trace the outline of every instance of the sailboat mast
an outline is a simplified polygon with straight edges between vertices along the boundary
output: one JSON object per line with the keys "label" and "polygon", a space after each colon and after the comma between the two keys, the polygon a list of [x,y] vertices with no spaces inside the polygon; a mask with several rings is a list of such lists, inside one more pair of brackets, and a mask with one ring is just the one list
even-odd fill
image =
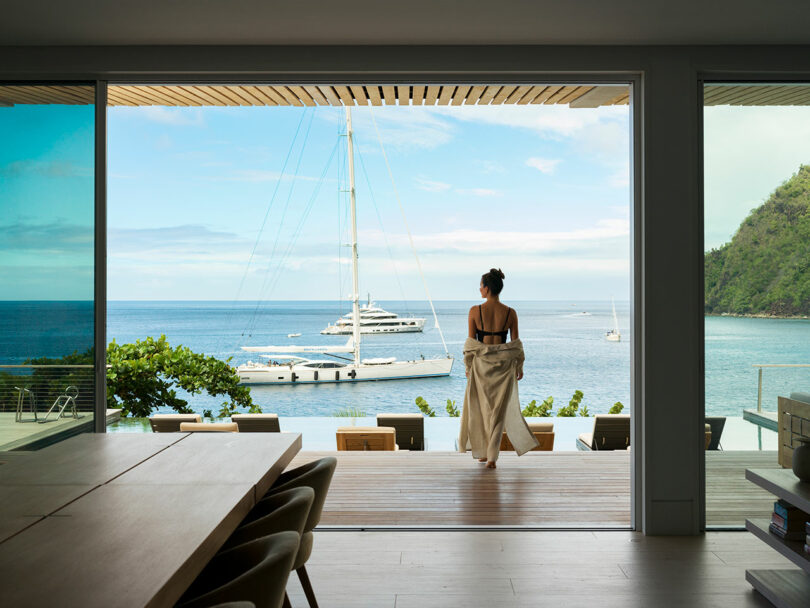
{"label": "sailboat mast", "polygon": [[347,152],[349,175],[349,188],[350,198],[352,238],[351,242],[352,256],[352,279],[353,291],[352,295],[353,319],[354,363],[360,365],[360,325],[359,302],[359,283],[357,237],[356,203],[353,146],[353,137],[351,108],[346,105],[347,143],[348,148]]}

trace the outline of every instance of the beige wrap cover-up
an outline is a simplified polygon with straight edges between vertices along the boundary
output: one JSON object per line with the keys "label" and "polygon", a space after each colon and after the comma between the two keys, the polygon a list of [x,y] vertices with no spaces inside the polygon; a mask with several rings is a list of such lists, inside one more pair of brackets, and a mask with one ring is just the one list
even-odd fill
{"label": "beige wrap cover-up", "polygon": [[521,413],[519,401],[517,375],[523,369],[524,353],[520,339],[505,343],[489,345],[468,337],[463,350],[465,367],[468,373],[468,380],[465,394],[458,447],[459,451],[471,450],[475,459],[485,458],[494,463],[497,459],[504,430],[519,456],[539,445]]}

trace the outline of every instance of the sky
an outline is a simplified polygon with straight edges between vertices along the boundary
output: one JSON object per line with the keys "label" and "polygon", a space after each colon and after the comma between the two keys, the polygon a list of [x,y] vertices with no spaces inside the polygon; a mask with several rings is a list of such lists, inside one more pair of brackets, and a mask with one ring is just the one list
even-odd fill
{"label": "sky", "polygon": [[[506,273],[506,294],[515,299],[627,299],[629,291],[629,108],[570,109],[560,106],[354,108],[353,113],[361,293],[380,299],[425,299],[425,294],[404,221],[408,223],[431,296],[435,299],[475,299],[480,275],[493,266]],[[109,116],[109,298],[114,299],[339,299],[350,295],[349,231],[346,162],[345,116],[342,108],[111,108]]]}
{"label": "sky", "polygon": [[[506,272],[505,300],[627,299],[630,291],[629,110],[627,106],[575,110],[564,106],[355,107],[354,121],[361,292],[377,299],[424,299],[425,293],[398,201],[402,206],[433,299],[476,299],[479,276],[493,266]],[[114,107],[108,113],[108,297],[113,300],[277,300],[346,298],[351,293],[344,112],[338,108],[210,108]],[[0,147],[0,256],[0,299],[88,299],[92,297],[92,111],[90,107],[20,106],[0,109]],[[709,107],[704,110],[706,250],[728,242],[745,216],[810,158],[810,108]]]}

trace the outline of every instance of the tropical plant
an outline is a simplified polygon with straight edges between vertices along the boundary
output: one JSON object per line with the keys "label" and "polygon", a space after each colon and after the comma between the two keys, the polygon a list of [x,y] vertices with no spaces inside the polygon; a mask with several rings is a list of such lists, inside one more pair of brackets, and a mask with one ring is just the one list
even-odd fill
{"label": "tropical plant", "polygon": [[624,407],[624,405],[620,402],[616,402],[610,409],[608,413],[611,414],[620,414]]}
{"label": "tropical plant", "polygon": [[447,412],[450,417],[459,417],[460,413],[455,405],[455,401],[447,398],[446,409]]}
{"label": "tropical plant", "polygon": [[431,417],[436,417],[435,411],[431,408],[426,400],[420,396],[416,396],[415,402],[420,411],[426,416]]}
{"label": "tropical plant", "polygon": [[573,395],[567,406],[562,407],[558,410],[557,417],[575,417],[579,413],[580,416],[587,416],[590,414],[585,406],[580,412],[579,409],[580,405],[584,396],[583,392],[576,389]]}
{"label": "tropical plant", "polygon": [[333,414],[334,417],[340,417],[359,418],[366,417],[366,412],[356,407],[348,406],[341,409],[335,411]]}
{"label": "tropical plant", "polygon": [[551,395],[538,405],[536,400],[532,400],[522,411],[522,415],[525,417],[547,417],[551,416],[551,410],[553,407],[554,398]]}
{"label": "tropical plant", "polygon": [[192,395],[204,392],[213,396],[226,395],[230,401],[223,402],[220,416],[227,416],[244,407],[251,413],[261,413],[261,409],[252,402],[249,388],[239,384],[238,373],[226,361],[194,352],[183,346],[171,347],[164,334],[157,339],[151,337],[128,344],[118,344],[114,339],[107,348],[107,397],[108,407],[122,409],[122,416],[148,417],[158,407],[168,407],[180,413],[191,413],[187,400],[178,396],[176,389],[181,389]]}

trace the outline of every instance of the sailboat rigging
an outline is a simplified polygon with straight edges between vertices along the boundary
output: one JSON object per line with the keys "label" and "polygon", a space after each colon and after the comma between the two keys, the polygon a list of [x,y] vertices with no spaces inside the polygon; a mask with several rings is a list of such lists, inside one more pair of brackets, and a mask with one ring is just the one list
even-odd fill
{"label": "sailboat rigging", "polygon": [[[346,107],[347,155],[349,179],[352,271],[352,291],[351,336],[345,345],[323,346],[243,346],[242,350],[249,352],[266,353],[260,355],[266,362],[249,362],[236,368],[241,384],[265,384],[326,383],[421,378],[447,376],[451,373],[454,358],[450,356],[436,318],[436,324],[445,347],[446,357],[441,358],[398,361],[393,357],[362,359],[360,354],[361,334],[361,316],[359,300],[359,282],[356,199],[354,167],[354,143],[351,108]],[[285,353],[317,353],[335,357],[347,361],[317,360],[289,355]],[[349,353],[353,355],[351,361],[334,353]]]}

